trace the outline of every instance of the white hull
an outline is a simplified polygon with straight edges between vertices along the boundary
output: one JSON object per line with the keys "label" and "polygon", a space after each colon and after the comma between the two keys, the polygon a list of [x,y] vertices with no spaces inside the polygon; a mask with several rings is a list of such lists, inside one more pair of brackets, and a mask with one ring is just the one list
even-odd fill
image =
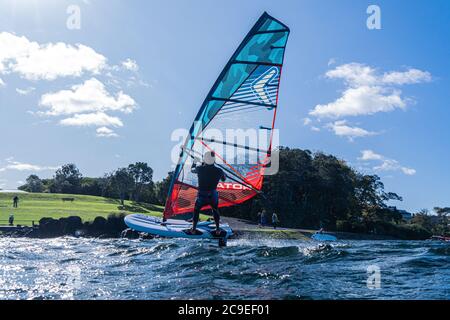
{"label": "white hull", "polygon": [[228,238],[234,233],[228,224],[221,224],[220,227],[223,231],[220,237],[216,236],[212,233],[215,229],[215,222],[199,222],[196,229],[202,234],[194,235],[190,235],[184,232],[192,227],[192,223],[182,220],[169,219],[163,224],[161,218],[143,215],[141,214],[134,214],[124,217],[125,224],[130,228],[136,231],[164,237],[173,238],[205,239]]}

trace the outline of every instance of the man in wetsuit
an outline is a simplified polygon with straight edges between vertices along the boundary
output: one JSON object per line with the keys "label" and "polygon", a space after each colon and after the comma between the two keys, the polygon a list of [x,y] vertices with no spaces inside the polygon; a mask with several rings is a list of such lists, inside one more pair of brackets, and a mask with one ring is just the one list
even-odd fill
{"label": "man in wetsuit", "polygon": [[205,206],[210,205],[213,211],[213,214],[216,226],[216,235],[220,235],[220,216],[218,208],[219,200],[219,196],[217,190],[217,186],[220,180],[224,181],[226,180],[226,176],[222,169],[215,166],[215,153],[213,151],[205,153],[202,166],[197,166],[194,161],[191,171],[198,175],[198,191],[193,218],[193,226],[189,233],[195,235],[198,221],[201,208]]}

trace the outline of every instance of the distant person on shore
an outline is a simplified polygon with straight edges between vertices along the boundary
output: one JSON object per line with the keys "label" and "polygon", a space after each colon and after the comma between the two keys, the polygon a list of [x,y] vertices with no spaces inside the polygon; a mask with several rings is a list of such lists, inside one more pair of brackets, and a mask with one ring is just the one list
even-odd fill
{"label": "distant person on shore", "polygon": [[259,225],[260,227],[264,227],[267,223],[266,212],[266,210],[262,210],[259,215]]}
{"label": "distant person on shore", "polygon": [[272,224],[274,229],[276,229],[279,223],[279,219],[277,214],[274,212],[272,215]]}
{"label": "distant person on shore", "polygon": [[10,214],[9,219],[9,225],[12,226],[14,225],[14,214]]}
{"label": "distant person on shore", "polygon": [[19,197],[16,195],[15,197],[14,195],[13,202],[13,206],[14,208],[18,208]]}

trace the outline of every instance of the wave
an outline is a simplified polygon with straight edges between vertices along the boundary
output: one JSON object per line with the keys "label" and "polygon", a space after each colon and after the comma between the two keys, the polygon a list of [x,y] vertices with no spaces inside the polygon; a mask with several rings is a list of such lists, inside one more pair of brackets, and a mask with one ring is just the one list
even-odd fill
{"label": "wave", "polygon": [[450,256],[450,244],[448,244],[438,247],[434,247],[429,249],[428,252],[435,255],[442,256]]}
{"label": "wave", "polygon": [[259,257],[269,258],[274,257],[288,257],[297,256],[299,253],[299,248],[296,246],[289,246],[287,247],[266,247],[258,248],[256,251],[256,255]]}

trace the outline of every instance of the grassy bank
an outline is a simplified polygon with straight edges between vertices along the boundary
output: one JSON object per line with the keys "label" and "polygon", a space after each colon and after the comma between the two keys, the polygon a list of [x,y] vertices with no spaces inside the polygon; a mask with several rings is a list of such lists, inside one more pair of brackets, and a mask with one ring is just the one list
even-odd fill
{"label": "grassy bank", "polygon": [[249,228],[245,229],[241,229],[236,231],[236,237],[240,238],[259,239],[257,238],[268,239],[266,238],[275,239],[298,240],[311,240],[307,233],[304,233],[298,230],[289,229],[285,230],[279,229],[276,230],[271,228]]}
{"label": "grassy bank", "polygon": [[[80,195],[54,194],[19,194],[19,208],[13,208],[13,200],[14,194],[10,193],[0,193],[0,225],[6,225],[10,214],[13,213],[15,218],[14,224],[27,225],[31,225],[33,220],[36,224],[41,218],[46,217],[57,219],[64,217],[74,216],[78,216],[84,221],[93,221],[97,216],[106,217],[111,214],[117,214],[122,213],[126,214],[139,213],[156,216],[162,216],[163,207],[154,205],[126,201],[124,207],[121,206],[119,200],[100,197]],[[61,200],[64,198],[74,198],[74,202],[65,202]]]}

